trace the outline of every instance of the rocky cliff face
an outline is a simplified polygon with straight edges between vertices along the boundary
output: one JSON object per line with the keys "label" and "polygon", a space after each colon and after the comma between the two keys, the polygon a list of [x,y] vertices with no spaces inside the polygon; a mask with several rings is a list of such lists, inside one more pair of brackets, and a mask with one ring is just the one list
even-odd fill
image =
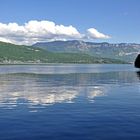
{"label": "rocky cliff face", "polygon": [[34,44],[33,47],[37,47],[53,52],[59,52],[76,53],[84,53],[92,55],[98,57],[102,57],[109,58],[118,59],[129,62],[129,63],[133,63],[136,57],[140,51],[140,44],[130,43],[123,43],[113,44],[105,42],[101,43],[87,42],[75,40],[71,40],[73,41],[58,41],[38,43]]}

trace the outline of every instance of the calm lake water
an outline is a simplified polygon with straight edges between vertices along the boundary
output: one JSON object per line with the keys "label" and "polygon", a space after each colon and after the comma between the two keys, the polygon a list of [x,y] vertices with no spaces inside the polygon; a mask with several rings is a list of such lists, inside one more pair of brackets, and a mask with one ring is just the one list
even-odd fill
{"label": "calm lake water", "polygon": [[0,140],[140,140],[140,72],[131,65],[1,65],[0,68]]}

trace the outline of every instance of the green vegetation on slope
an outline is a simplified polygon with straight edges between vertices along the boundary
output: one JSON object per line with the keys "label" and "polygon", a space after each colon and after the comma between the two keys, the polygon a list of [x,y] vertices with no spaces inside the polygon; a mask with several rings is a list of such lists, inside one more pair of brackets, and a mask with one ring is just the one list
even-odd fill
{"label": "green vegetation on slope", "polygon": [[39,60],[43,62],[47,61],[46,60],[46,52],[42,51],[42,50],[37,48],[33,48],[28,46],[15,45],[13,44],[0,42],[0,62],[6,62],[10,61],[8,62],[12,61],[11,62],[15,61],[28,62],[34,62]]}
{"label": "green vegetation on slope", "polygon": [[6,64],[8,63],[12,64],[12,63],[16,64],[21,63],[125,63],[123,62],[118,60],[112,59],[99,58],[91,56],[87,54],[69,53],[55,53],[49,52],[45,50],[38,48],[30,47],[32,46],[16,45],[8,43],[0,42],[0,63]]}
{"label": "green vegetation on slope", "polygon": [[125,62],[118,60],[115,59],[101,58],[94,57],[87,54],[73,53],[51,53],[51,56],[49,53],[49,61],[47,62],[52,63],[125,63]]}

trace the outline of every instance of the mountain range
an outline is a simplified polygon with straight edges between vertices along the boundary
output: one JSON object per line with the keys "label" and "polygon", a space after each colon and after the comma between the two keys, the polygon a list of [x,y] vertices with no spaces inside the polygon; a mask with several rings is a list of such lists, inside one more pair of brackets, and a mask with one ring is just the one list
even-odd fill
{"label": "mountain range", "polygon": [[50,52],[61,53],[75,53],[88,54],[88,55],[100,58],[103,58],[116,59],[130,63],[133,63],[136,57],[140,51],[140,44],[132,43],[111,43],[103,42],[101,43],[87,42],[76,40],[72,40],[70,41],[62,41],[44,42],[39,42],[33,45],[33,47],[37,47],[48,51]]}
{"label": "mountain range", "polygon": [[[19,45],[15,45],[10,43],[0,42],[0,64],[18,64],[33,63],[37,64],[44,63],[125,63],[124,61],[113,59],[108,58],[104,58],[100,56],[99,57],[91,55],[90,54],[78,51],[78,50],[74,52],[75,51],[57,51],[53,50],[54,47],[56,47],[58,46],[57,43],[56,42],[52,42],[52,44],[55,43],[56,43],[56,44],[51,47],[50,48],[50,49],[47,49],[47,47],[41,47],[38,45],[31,46]],[[51,50],[50,50],[51,48],[53,49]]]}

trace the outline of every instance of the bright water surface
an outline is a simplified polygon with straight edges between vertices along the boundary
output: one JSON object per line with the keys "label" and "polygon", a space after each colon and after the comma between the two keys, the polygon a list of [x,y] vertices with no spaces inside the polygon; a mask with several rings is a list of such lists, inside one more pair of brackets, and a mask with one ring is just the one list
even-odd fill
{"label": "bright water surface", "polygon": [[137,69],[133,68],[133,65],[1,65],[0,68],[0,140],[140,140],[140,75]]}

